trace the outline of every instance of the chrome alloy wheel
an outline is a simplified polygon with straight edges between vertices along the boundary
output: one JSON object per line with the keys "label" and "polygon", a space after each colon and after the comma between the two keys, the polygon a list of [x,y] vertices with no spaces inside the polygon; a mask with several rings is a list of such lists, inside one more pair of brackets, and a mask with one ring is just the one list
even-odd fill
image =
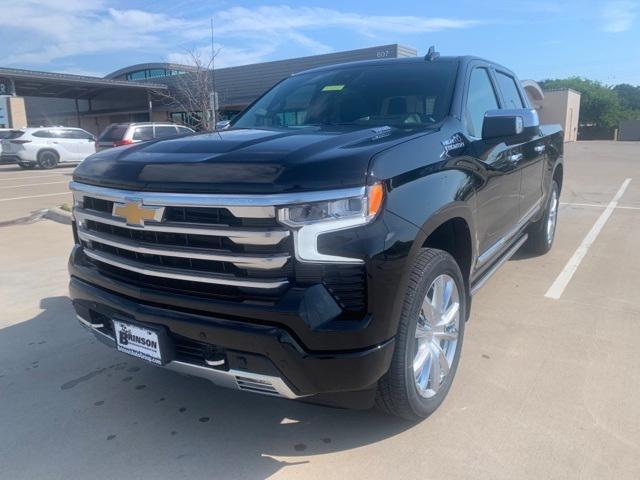
{"label": "chrome alloy wheel", "polygon": [[458,289],[453,278],[446,274],[442,274],[433,281],[423,301],[416,328],[415,337],[415,353],[413,361],[413,368],[415,383],[418,391],[421,396],[428,398],[436,395],[450,371],[457,347],[460,321],[460,299]]}
{"label": "chrome alloy wheel", "polygon": [[556,191],[555,187],[552,191],[549,208],[548,217],[546,228],[547,241],[549,244],[552,242],[555,232],[555,230],[557,221],[558,203],[559,205],[557,189]]}

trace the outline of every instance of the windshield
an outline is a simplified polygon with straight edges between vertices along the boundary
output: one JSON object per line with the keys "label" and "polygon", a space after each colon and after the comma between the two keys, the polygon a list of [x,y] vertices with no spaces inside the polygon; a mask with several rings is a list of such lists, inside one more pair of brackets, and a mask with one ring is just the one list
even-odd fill
{"label": "windshield", "polygon": [[347,66],[333,70],[307,73],[293,76],[278,84],[232,123],[232,128],[299,128],[322,125],[393,126],[403,128],[418,128],[431,125],[442,120],[449,112],[457,65],[453,62],[431,62],[391,63],[361,66]]}

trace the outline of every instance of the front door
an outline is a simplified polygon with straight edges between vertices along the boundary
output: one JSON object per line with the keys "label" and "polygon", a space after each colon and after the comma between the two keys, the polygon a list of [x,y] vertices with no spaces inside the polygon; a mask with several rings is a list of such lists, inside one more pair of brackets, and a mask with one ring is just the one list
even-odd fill
{"label": "front door", "polygon": [[479,250],[478,267],[487,262],[500,250],[513,226],[517,224],[520,214],[520,205],[521,171],[518,164],[523,156],[519,146],[509,146],[502,142],[486,142],[481,139],[484,116],[487,111],[499,108],[498,96],[488,69],[483,67],[477,67],[472,70],[469,80],[464,119],[470,144],[468,151],[477,160],[483,171],[480,175],[480,183],[477,189],[477,238]]}

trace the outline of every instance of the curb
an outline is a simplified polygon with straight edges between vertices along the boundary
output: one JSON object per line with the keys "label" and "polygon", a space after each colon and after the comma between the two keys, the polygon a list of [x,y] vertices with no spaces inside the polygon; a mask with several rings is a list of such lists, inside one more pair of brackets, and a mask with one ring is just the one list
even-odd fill
{"label": "curb", "polygon": [[47,210],[47,211],[44,215],[44,217],[50,220],[55,221],[62,224],[71,225],[72,221],[72,217],[71,213],[58,207],[54,207]]}

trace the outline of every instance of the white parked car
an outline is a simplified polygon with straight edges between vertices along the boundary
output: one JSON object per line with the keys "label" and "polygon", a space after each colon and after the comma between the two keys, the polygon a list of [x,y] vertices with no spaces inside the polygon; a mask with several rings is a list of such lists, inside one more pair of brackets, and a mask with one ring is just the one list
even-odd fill
{"label": "white parked car", "polygon": [[80,128],[62,127],[42,127],[40,128],[27,128],[18,130],[9,138],[1,140],[1,157],[3,161],[15,161],[21,167],[27,169],[38,167],[45,169],[53,168],[60,164],[78,164],[88,156],[95,153],[95,137],[90,133]]}

